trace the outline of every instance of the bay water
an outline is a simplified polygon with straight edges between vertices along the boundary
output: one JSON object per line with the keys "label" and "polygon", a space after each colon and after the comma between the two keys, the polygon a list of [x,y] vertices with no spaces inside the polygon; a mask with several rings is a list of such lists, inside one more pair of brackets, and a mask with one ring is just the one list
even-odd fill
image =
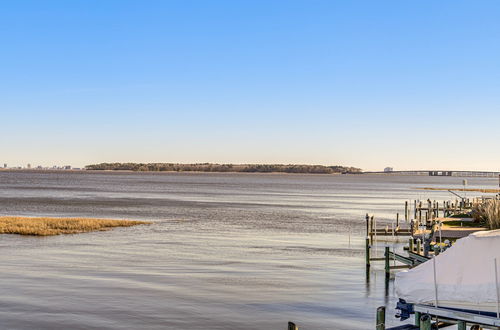
{"label": "bay water", "polygon": [[[373,214],[381,225],[393,225],[396,212],[404,213],[404,200],[425,199],[447,200],[456,198],[446,191],[424,191],[416,188],[429,187],[462,188],[462,179],[454,177],[375,175],[329,175],[210,173],[168,173],[1,171],[0,176],[0,215],[110,218],[115,219],[148,220],[151,224],[100,232],[44,237],[0,235],[0,329],[285,329],[288,321],[293,321],[303,329],[373,329],[376,307],[386,304],[388,325],[401,324],[393,316],[396,299],[392,285],[385,291],[383,263],[373,265],[368,283],[364,263],[365,213]],[[496,188],[497,179],[469,178],[469,187]],[[386,243],[399,249],[401,244],[379,241],[380,251]]]}

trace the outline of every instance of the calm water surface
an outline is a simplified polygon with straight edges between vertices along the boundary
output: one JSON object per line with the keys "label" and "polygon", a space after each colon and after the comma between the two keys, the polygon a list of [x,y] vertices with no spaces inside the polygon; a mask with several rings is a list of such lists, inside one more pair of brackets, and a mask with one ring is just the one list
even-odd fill
{"label": "calm water surface", "polygon": [[[392,223],[404,200],[429,197],[441,201],[452,197],[448,192],[423,192],[416,187],[461,187],[462,178],[359,175],[354,176],[251,174],[68,173],[0,172],[0,211],[1,215],[90,217],[151,220],[153,224],[103,232],[51,237],[0,236],[0,329],[285,329],[288,320],[293,320],[303,329],[373,329],[375,308],[385,304],[392,309],[396,299],[391,286],[385,295],[383,265],[372,267],[370,283],[366,282],[364,263],[364,213],[375,214],[381,223]],[[469,179],[470,186],[495,188],[497,179]],[[388,323],[395,325],[399,323],[388,310]]]}

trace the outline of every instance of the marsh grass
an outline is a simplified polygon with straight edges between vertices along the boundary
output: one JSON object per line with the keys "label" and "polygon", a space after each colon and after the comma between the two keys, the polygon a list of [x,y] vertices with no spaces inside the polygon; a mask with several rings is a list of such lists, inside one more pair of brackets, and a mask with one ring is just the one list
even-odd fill
{"label": "marsh grass", "polygon": [[102,231],[109,230],[116,227],[126,227],[149,223],[144,221],[118,220],[104,219],[82,218],[47,218],[43,217],[39,218],[29,217],[0,217],[0,234],[15,234],[26,235],[47,236],[63,234],[72,234],[96,231]]}
{"label": "marsh grass", "polygon": [[481,204],[475,205],[473,209],[473,215],[476,220],[483,221],[486,223],[489,229],[500,229],[500,200],[489,200]]}
{"label": "marsh grass", "polygon": [[425,190],[442,191],[446,191],[450,190],[455,191],[476,192],[487,193],[499,193],[500,191],[499,189],[491,189],[471,188],[449,188],[441,187],[437,188],[433,187],[422,187],[424,188],[419,187],[418,190]]}

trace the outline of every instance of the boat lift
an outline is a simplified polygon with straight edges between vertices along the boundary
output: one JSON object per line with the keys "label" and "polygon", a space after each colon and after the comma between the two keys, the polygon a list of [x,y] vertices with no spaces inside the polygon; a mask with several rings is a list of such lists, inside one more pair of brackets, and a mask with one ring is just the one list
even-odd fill
{"label": "boat lift", "polygon": [[[481,313],[472,311],[440,307],[435,307],[430,305],[420,304],[408,304],[402,300],[397,303],[397,307],[401,312],[397,316],[403,320],[409,318],[410,314],[415,314],[415,325],[407,324],[390,328],[385,328],[385,306],[382,306],[377,309],[376,330],[393,330],[414,329],[427,330],[457,325],[459,330],[466,330],[468,326],[473,326],[469,329],[479,329],[483,327],[491,329],[500,329],[500,318],[496,317],[496,313]],[[436,320],[432,324],[432,318]]]}
{"label": "boat lift", "polygon": [[[395,316],[403,321],[414,314],[415,318],[415,325],[408,324],[386,329],[391,330],[415,329],[426,330],[443,328],[454,325],[458,325],[458,330],[466,330],[468,325],[473,326],[469,329],[480,329],[484,327],[491,329],[500,329],[500,289],[498,283],[497,260],[498,259],[494,258],[496,292],[497,296],[497,309],[496,313],[439,306],[437,292],[435,256],[433,259],[432,257],[434,273],[435,301],[434,305],[425,304],[409,303],[402,299],[397,303],[396,308],[400,312]],[[376,326],[376,330],[386,330],[385,325],[385,306],[382,306],[377,309]],[[405,262],[400,257],[398,261]],[[408,258],[410,262],[413,259]]]}

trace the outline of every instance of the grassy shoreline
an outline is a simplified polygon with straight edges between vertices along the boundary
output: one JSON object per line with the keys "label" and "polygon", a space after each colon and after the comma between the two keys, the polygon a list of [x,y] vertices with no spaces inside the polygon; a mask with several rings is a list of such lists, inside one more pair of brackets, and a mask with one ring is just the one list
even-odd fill
{"label": "grassy shoreline", "polygon": [[457,191],[473,192],[492,193],[499,193],[500,191],[499,189],[493,189],[485,188],[487,189],[475,188],[444,188],[438,187],[440,188],[428,187],[425,187],[421,188],[417,188],[415,189],[421,190],[425,190],[442,191],[446,191],[450,190]]}
{"label": "grassy shoreline", "polygon": [[12,234],[38,236],[50,236],[64,234],[75,234],[96,231],[104,231],[119,227],[127,227],[145,224],[149,224],[149,222],[143,221],[105,219],[83,218],[62,218],[40,217],[22,217],[4,216],[0,218],[0,234]]}

